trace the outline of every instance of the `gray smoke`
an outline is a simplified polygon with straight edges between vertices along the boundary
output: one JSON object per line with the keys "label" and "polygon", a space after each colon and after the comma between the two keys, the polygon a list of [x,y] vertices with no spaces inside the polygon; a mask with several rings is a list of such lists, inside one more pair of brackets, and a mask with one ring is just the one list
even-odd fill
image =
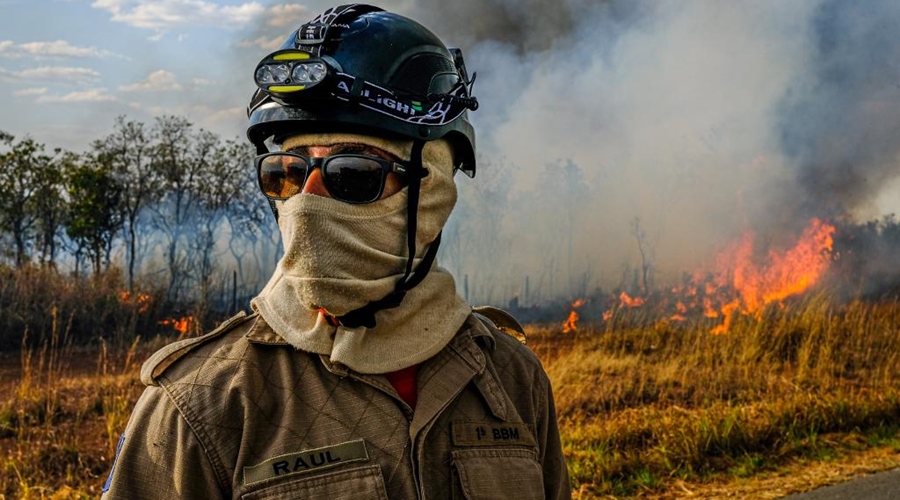
{"label": "gray smoke", "polygon": [[873,215],[875,195],[900,174],[900,41],[897,35],[900,24],[900,3],[888,0],[880,0],[858,3],[829,0],[820,4],[810,19],[810,72],[791,85],[782,102],[780,117],[781,144],[796,172],[796,189],[784,194],[786,200],[793,200],[798,213],[812,215],[858,213]]}
{"label": "gray smoke", "polygon": [[410,16],[437,30],[445,37],[458,40],[459,44],[469,46],[483,42],[494,42],[510,45],[519,55],[550,50],[562,43],[578,28],[580,19],[598,9],[604,9],[610,17],[621,14],[612,10],[622,8],[633,9],[630,3],[601,1],[579,0],[563,0],[556,2],[541,0],[508,1],[500,0],[481,1],[477,0],[463,0],[456,2],[444,2],[437,0],[429,0],[422,2],[416,2],[409,11]]}
{"label": "gray smoke", "polygon": [[[890,190],[896,184],[900,126],[900,3],[884,0],[865,2],[818,0],[804,2],[597,0],[392,0],[378,4],[418,20],[464,52],[469,72],[478,74],[474,92],[482,106],[471,115],[478,132],[479,171],[475,179],[459,178],[460,203],[445,233],[441,259],[473,302],[504,302],[515,296],[528,301],[583,294],[598,286],[608,289],[634,282],[642,266],[649,266],[655,284],[671,283],[711,262],[720,248],[748,229],[764,241],[787,244],[812,217],[844,216],[867,221],[886,206],[900,206]],[[308,10],[318,12],[325,2],[315,0]]]}

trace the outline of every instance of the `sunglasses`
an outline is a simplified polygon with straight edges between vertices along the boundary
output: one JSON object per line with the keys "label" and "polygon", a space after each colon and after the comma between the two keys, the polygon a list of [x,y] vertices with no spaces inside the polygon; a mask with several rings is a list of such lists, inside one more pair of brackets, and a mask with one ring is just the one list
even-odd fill
{"label": "sunglasses", "polygon": [[255,160],[259,185],[263,193],[271,200],[284,200],[300,193],[311,172],[318,167],[321,171],[324,185],[333,198],[347,203],[358,204],[370,203],[378,200],[383,193],[388,172],[406,175],[406,166],[380,157],[361,154],[338,154],[330,156],[313,158],[290,152],[273,152],[257,156]]}

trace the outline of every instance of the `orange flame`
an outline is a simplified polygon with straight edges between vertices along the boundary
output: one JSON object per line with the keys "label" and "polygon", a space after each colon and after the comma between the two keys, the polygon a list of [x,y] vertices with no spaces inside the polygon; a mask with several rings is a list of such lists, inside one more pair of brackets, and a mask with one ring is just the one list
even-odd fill
{"label": "orange flame", "polygon": [[183,335],[185,335],[194,329],[194,317],[191,315],[178,318],[167,319],[159,321],[159,325],[170,325],[176,331]]}
{"label": "orange flame", "polygon": [[119,293],[119,302],[123,304],[129,304],[138,306],[137,312],[142,314],[147,312],[152,302],[152,297],[150,294],[140,293],[136,293],[132,294],[131,292],[126,290]]}
{"label": "orange flame", "polygon": [[584,299],[577,299],[571,304],[572,310],[563,325],[563,333],[569,333],[577,331],[577,323],[579,319],[579,316],[575,310],[580,307],[585,303]]}
{"label": "orange flame", "polygon": [[817,219],[813,219],[794,247],[781,254],[769,252],[770,265],[757,269],[746,260],[736,266],[734,276],[734,285],[740,294],[746,310],[750,312],[757,312],[765,305],[803,292],[816,283],[829,266],[833,244],[834,226],[828,225]]}
{"label": "orange flame", "polygon": [[572,310],[563,325],[563,333],[569,333],[573,332],[577,330],[577,321],[579,320],[579,316],[575,310]]}
{"label": "orange flame", "polygon": [[[781,303],[784,299],[804,292],[817,283],[830,266],[835,227],[814,217],[803,232],[794,246],[780,253],[773,250],[768,253],[767,262],[761,265],[755,263],[753,257],[754,238],[752,233],[745,233],[732,248],[731,252],[720,256],[719,278],[731,276],[731,285],[738,296],[722,305],[721,312],[725,322],[712,330],[714,334],[726,333],[736,312],[747,314],[760,314],[765,306],[772,303]],[[727,279],[717,280],[727,283]]]}
{"label": "orange flame", "polygon": [[711,298],[707,297],[704,297],[702,302],[703,310],[703,315],[708,318],[717,318],[721,315],[714,307]]}
{"label": "orange flame", "polygon": [[709,331],[714,335],[719,335],[728,333],[734,314],[741,305],[737,299],[722,306],[722,314],[724,318],[724,322]]}
{"label": "orange flame", "polygon": [[620,295],[620,300],[622,305],[631,308],[639,307],[645,305],[645,299],[640,297],[631,298],[627,293],[623,291]]}
{"label": "orange flame", "polygon": [[782,305],[785,299],[805,292],[818,283],[832,262],[835,227],[818,219],[812,219],[791,247],[780,251],[771,250],[761,259],[757,254],[753,232],[746,232],[716,257],[714,268],[695,273],[690,282],[642,297],[632,297],[625,292],[619,293],[619,303],[603,314],[603,320],[608,321],[620,310],[645,306],[652,299],[652,308],[670,321],[682,322],[691,317],[717,319],[721,322],[711,330],[711,334],[724,334],[728,332],[738,314],[759,316],[766,306],[773,303]]}

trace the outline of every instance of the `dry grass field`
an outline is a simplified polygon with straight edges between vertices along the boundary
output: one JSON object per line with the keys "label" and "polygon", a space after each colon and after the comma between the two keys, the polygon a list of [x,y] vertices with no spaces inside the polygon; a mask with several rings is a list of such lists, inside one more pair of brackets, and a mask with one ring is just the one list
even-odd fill
{"label": "dry grass field", "polygon": [[[639,309],[620,311],[600,326],[583,326],[564,334],[561,325],[529,325],[529,345],[540,356],[553,382],[575,498],[711,498],[717,496],[764,498],[759,493],[744,493],[755,480],[767,490],[803,476],[802,470],[829,464],[847,464],[881,450],[878,468],[890,466],[900,447],[900,302],[834,305],[820,296],[766,309],[760,315],[735,317],[727,334],[713,335],[706,319],[676,322],[654,321]],[[0,498],[47,499],[97,498],[106,476],[116,441],[142,388],[137,377],[140,362],[163,341],[141,342],[117,349],[78,350],[50,337],[41,348],[24,349],[21,355],[0,357]],[[782,490],[809,488],[810,480]]]}
{"label": "dry grass field", "polygon": [[551,330],[536,331],[531,337],[554,382],[565,447],[576,497],[585,498],[653,495],[668,491],[670,496],[694,491],[705,483],[718,485],[792,468],[798,464],[834,461],[856,451],[879,446],[897,447],[900,422],[900,304],[895,302],[878,304],[856,303],[835,307],[820,295],[782,307],[769,307],[759,316],[738,316],[727,334],[712,335],[703,320],[690,324],[651,323],[639,309],[613,318],[600,330],[577,331],[568,340]]}

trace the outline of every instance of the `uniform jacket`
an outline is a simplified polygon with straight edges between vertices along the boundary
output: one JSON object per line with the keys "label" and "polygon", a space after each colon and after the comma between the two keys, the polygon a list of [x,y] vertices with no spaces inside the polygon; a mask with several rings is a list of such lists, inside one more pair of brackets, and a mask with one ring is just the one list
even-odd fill
{"label": "uniform jacket", "polygon": [[571,496],[549,382],[537,358],[522,343],[472,314],[452,341],[438,354],[421,365],[418,376],[418,404],[413,412],[383,376],[358,374],[324,356],[296,350],[276,334],[260,316],[240,314],[206,336],[175,343],[156,353],[143,367],[142,378],[149,386],[140,398],[122,437],[102,499],[366,499],[559,499]]}

